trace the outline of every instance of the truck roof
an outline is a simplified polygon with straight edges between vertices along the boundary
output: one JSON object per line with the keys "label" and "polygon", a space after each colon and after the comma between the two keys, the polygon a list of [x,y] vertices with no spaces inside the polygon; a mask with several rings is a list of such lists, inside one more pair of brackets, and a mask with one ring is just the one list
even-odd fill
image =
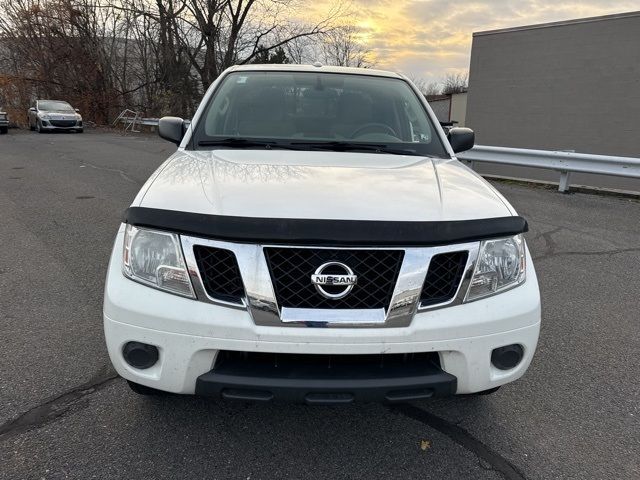
{"label": "truck roof", "polygon": [[394,72],[374,69],[349,67],[330,66],[326,66],[318,64],[314,65],[282,64],[250,64],[246,65],[237,65],[229,68],[230,71],[279,71],[302,72],[312,72],[335,73],[377,76],[395,78],[404,78],[399,74]]}

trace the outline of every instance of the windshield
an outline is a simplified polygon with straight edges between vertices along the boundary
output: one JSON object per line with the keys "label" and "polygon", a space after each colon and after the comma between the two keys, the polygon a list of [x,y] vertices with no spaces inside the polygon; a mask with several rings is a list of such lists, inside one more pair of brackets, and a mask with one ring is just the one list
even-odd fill
{"label": "windshield", "polygon": [[424,107],[417,95],[404,80],[396,78],[331,73],[242,71],[229,74],[215,92],[196,128],[195,148],[210,148],[215,145],[231,148],[276,148],[358,150],[366,151],[447,157],[446,152]]}
{"label": "windshield", "polygon": [[38,101],[38,109],[42,111],[69,111],[73,112],[75,110],[67,102],[59,101],[52,101],[46,100],[48,101]]}

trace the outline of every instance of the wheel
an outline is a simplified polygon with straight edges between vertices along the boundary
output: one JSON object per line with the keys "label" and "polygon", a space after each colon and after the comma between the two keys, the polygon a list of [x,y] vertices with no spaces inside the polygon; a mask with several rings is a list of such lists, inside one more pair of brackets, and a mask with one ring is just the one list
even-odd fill
{"label": "wheel", "polygon": [[85,131],[83,129],[79,129],[75,131],[78,133],[82,133]]}
{"label": "wheel", "polygon": [[36,128],[35,128],[37,132],[41,134],[46,132],[41,128],[41,124],[39,120],[37,120],[36,123]]}
{"label": "wheel", "polygon": [[0,134],[4,134],[8,133],[8,127],[4,126],[6,127],[0,127]]}
{"label": "wheel", "polygon": [[167,394],[166,392],[149,387],[127,380],[128,385],[130,389],[134,392],[139,395],[148,396],[162,396]]}
{"label": "wheel", "polygon": [[28,123],[30,131],[35,131],[35,126],[33,125],[32,124],[30,119],[28,119]]}

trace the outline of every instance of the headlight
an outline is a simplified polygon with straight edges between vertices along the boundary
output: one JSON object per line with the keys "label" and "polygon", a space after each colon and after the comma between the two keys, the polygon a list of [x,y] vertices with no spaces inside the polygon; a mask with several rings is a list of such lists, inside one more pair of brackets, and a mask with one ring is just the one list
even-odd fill
{"label": "headlight", "polygon": [[178,235],[160,231],[145,229],[127,225],[125,231],[123,258],[123,272],[125,276],[141,283],[163,290],[188,297],[195,298],[183,256]]}
{"label": "headlight", "polygon": [[525,281],[526,273],[525,246],[522,235],[502,239],[486,240],[481,243],[478,258],[466,297],[465,301],[474,300],[495,294],[520,284]]}

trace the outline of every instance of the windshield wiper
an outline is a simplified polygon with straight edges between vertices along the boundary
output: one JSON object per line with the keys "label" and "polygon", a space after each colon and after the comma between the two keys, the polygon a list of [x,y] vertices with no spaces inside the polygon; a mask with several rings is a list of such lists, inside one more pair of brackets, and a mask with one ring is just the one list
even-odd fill
{"label": "windshield wiper", "polygon": [[360,151],[380,153],[385,153],[403,155],[411,155],[416,153],[416,151],[411,149],[399,149],[391,148],[385,144],[366,144],[349,142],[335,141],[329,141],[327,142],[291,142],[292,145],[308,147],[309,148],[322,150],[345,151]]}
{"label": "windshield wiper", "polygon": [[199,146],[220,146],[234,148],[260,148],[270,149],[274,148],[291,149],[299,150],[300,149],[287,144],[280,143],[273,141],[251,140],[243,138],[231,137],[218,140],[205,140],[197,142]]}

